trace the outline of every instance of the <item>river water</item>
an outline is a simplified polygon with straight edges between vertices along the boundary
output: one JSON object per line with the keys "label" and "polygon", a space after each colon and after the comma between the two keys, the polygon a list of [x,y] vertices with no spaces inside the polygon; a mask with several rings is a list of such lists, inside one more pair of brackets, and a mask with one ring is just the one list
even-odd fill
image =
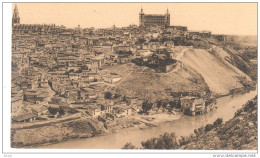
{"label": "river water", "polygon": [[248,93],[231,96],[227,96],[217,99],[217,103],[216,105],[218,108],[205,114],[196,116],[182,116],[180,119],[165,123],[162,124],[156,127],[151,127],[143,129],[131,128],[127,128],[122,130],[117,133],[107,135],[77,140],[72,140],[65,142],[54,144],[42,146],[39,148],[50,149],[110,149],[120,149],[128,142],[130,142],[136,146],[141,148],[141,142],[153,137],[157,137],[162,134],[166,132],[174,132],[178,136],[187,136],[193,133],[194,129],[204,126],[209,123],[213,123],[217,118],[223,118],[224,122],[229,120],[229,119],[233,118],[235,112],[239,109],[249,100],[253,98],[258,94],[256,90]]}

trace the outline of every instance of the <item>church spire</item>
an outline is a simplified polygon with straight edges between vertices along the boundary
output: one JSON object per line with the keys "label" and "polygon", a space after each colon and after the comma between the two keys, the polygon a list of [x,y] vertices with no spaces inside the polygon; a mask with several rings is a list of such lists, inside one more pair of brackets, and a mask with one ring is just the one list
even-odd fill
{"label": "church spire", "polygon": [[141,10],[140,14],[144,14],[143,9],[141,4]]}
{"label": "church spire", "polygon": [[15,6],[13,14],[12,22],[13,26],[15,24],[20,24],[20,19],[18,10],[17,5],[16,3]]}

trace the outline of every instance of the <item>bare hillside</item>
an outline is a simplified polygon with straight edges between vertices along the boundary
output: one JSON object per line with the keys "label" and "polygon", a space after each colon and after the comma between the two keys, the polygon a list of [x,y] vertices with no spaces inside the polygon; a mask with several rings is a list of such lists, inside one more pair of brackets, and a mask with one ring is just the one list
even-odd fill
{"label": "bare hillside", "polygon": [[113,85],[110,89],[111,90],[122,95],[133,96],[154,101],[158,99],[165,99],[170,98],[170,92],[196,92],[200,93],[204,91],[208,91],[208,87],[199,73],[198,73],[191,68],[187,66],[181,67],[180,63],[172,72],[166,73],[157,73],[152,69],[142,66],[138,66],[132,63],[131,64],[119,66],[117,71],[120,75],[124,75],[123,79],[117,83]]}
{"label": "bare hillside", "polygon": [[229,93],[232,89],[244,87],[243,86],[240,81],[242,77],[250,81],[251,79],[243,72],[236,67],[230,62],[231,56],[221,48],[212,46],[214,47],[210,49],[202,49],[186,48],[181,51],[177,52],[179,62],[175,69],[168,73],[156,73],[154,70],[144,66],[138,66],[133,63],[124,64],[113,68],[113,72],[123,76],[122,80],[110,86],[109,90],[122,95],[137,97],[154,101],[160,99],[171,99],[171,92],[189,92],[197,94],[202,94],[209,91],[213,94],[222,95]]}
{"label": "bare hillside", "polygon": [[181,59],[185,66],[186,65],[193,68],[196,71],[200,74],[201,74],[205,81],[209,87],[210,91],[219,94],[227,94],[231,89],[238,88],[242,87],[242,86],[239,81],[239,77],[243,76],[250,80],[248,76],[228,62],[225,58],[229,56],[225,51],[218,48],[214,48],[213,51],[209,52],[208,50],[198,49],[190,49],[186,51]]}

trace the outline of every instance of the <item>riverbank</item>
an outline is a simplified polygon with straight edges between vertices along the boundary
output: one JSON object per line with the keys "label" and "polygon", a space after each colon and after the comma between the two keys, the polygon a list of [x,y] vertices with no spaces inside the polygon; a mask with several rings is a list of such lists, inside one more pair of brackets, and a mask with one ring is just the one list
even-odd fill
{"label": "riverbank", "polygon": [[257,94],[256,90],[248,93],[224,97],[217,99],[217,109],[209,112],[202,115],[190,116],[183,115],[178,119],[163,123],[162,123],[157,126],[146,127],[144,124],[145,128],[140,128],[142,125],[128,128],[123,128],[114,133],[106,134],[102,136],[95,136],[85,139],[75,139],[60,143],[57,143],[49,145],[43,145],[37,148],[42,149],[120,149],[128,142],[130,142],[137,147],[141,147],[141,142],[149,139],[155,137],[159,136],[166,132],[170,133],[174,132],[179,139],[182,136],[188,136],[193,133],[194,133],[194,129],[197,129],[208,124],[212,124],[215,120],[219,118],[223,118],[223,123],[233,118],[235,112],[239,109],[249,100],[253,99]]}
{"label": "riverbank", "polygon": [[58,143],[66,141],[73,139],[82,138],[87,138],[95,136],[104,134],[106,130],[104,129],[103,124],[98,121],[89,119],[79,119],[77,120],[71,121],[55,124],[43,126],[35,128],[15,129],[11,130],[11,147],[16,148],[28,148],[26,147],[32,148],[40,146],[44,144],[49,144]]}
{"label": "riverbank", "polygon": [[176,113],[175,111],[175,114],[167,113],[156,113],[148,115],[139,115],[136,117],[134,118],[140,121],[145,123],[147,127],[159,126],[162,123],[164,123],[179,119],[180,119],[180,118],[183,114],[179,112],[180,113]]}
{"label": "riverbank", "polygon": [[[106,128],[103,121],[101,121],[83,118],[78,120],[58,124],[54,125],[31,129],[26,129],[12,130],[12,147],[17,148],[73,148],[106,149],[108,146],[112,148],[120,148],[133,137],[138,144],[143,140],[156,136],[160,133],[170,131],[174,131],[178,136],[187,135],[193,132],[194,129],[208,123],[212,123],[215,119],[220,117],[224,120],[229,119],[231,113],[233,113],[248,100],[252,98],[256,94],[256,91],[252,91],[248,93],[223,97],[217,99],[217,105],[218,109],[205,114],[192,117],[190,116],[184,116],[178,112],[174,115],[171,113],[156,113],[148,115],[140,115],[136,114],[132,116],[122,118],[118,118],[110,122],[108,120]],[[74,142],[81,142],[83,145],[69,145]],[[112,142],[119,145],[114,146],[110,143]],[[104,142],[109,142],[106,146]],[[138,139],[134,138],[138,136]]]}
{"label": "riverbank", "polygon": [[140,148],[135,147],[132,143],[128,143],[124,145],[123,149],[166,149],[197,150],[257,150],[257,96],[250,100],[240,109],[236,111],[234,115],[231,119],[224,123],[222,118],[218,118],[214,123],[211,123],[194,130],[194,133],[189,136],[182,136],[180,140],[176,137],[175,133],[164,133],[158,137],[154,137],[147,140],[142,143],[142,147]]}
{"label": "riverbank", "polygon": [[62,143],[67,141],[84,139],[99,136],[103,136],[119,132],[124,129],[142,129],[159,126],[160,124],[178,119],[181,117],[181,113],[170,114],[172,113],[157,113],[159,114],[145,115],[141,115],[135,114],[135,115],[123,118],[117,118],[114,120],[106,122],[106,125],[101,121],[97,119],[90,119],[82,118],[77,120],[55,124],[48,125],[31,128],[27,128],[23,129],[21,128],[11,129],[11,147],[16,148],[39,148],[42,146],[46,146],[48,145]]}

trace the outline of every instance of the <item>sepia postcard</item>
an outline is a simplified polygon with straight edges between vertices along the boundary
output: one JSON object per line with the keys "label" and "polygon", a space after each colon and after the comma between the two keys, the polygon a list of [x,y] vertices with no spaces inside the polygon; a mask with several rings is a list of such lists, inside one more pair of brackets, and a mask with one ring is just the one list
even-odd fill
{"label": "sepia postcard", "polygon": [[119,149],[123,151],[168,150],[184,151],[189,150],[245,150],[254,151],[258,149],[257,134],[258,130],[257,91],[257,47],[257,3],[136,3],[25,3],[19,2],[11,4],[11,23],[11,100],[10,129],[4,129],[10,132],[10,148],[15,149]]}

